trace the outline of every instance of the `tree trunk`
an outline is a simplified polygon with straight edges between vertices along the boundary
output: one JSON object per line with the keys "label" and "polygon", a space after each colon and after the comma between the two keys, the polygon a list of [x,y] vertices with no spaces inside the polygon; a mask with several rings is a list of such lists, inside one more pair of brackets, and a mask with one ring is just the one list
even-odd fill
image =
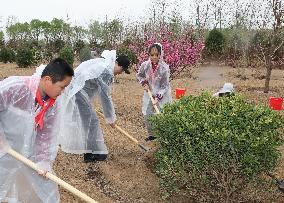
{"label": "tree trunk", "polygon": [[266,70],[267,70],[266,74],[265,85],[264,89],[264,93],[268,93],[269,91],[269,85],[271,76],[272,68],[272,63],[271,58],[272,57],[268,56],[266,62]]}

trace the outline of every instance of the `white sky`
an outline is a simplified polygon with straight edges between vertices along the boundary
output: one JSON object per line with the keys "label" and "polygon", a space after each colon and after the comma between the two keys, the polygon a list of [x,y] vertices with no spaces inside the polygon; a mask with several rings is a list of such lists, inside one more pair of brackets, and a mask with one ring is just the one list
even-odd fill
{"label": "white sky", "polygon": [[30,22],[31,19],[37,19],[51,21],[54,17],[67,20],[67,13],[70,18],[71,23],[79,25],[89,24],[91,19],[103,21],[107,14],[110,19],[117,17],[122,18],[132,18],[139,19],[143,16],[145,16],[144,12],[149,8],[150,4],[150,0],[44,0],[1,0],[0,13],[0,20],[3,27],[3,22],[6,22],[8,16],[16,16],[19,22]]}

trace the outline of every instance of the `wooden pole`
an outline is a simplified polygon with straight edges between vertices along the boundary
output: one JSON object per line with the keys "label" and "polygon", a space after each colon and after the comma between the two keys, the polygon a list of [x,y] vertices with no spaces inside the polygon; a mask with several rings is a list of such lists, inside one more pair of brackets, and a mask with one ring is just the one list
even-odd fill
{"label": "wooden pole", "polygon": [[[132,136],[120,127],[116,125],[115,124],[115,128],[119,131],[124,135],[127,137],[141,148],[145,151],[147,152],[149,149],[142,144],[139,144],[139,141]],[[104,117],[104,115],[100,112],[96,110],[96,111],[100,116]]]}
{"label": "wooden pole", "polygon": [[149,89],[150,90],[146,90],[152,102],[153,106],[156,111],[157,114],[160,114],[160,111],[156,104],[154,104],[154,101],[151,90]]}
{"label": "wooden pole", "polygon": [[[67,190],[80,198],[85,201],[89,203],[99,203],[88,196],[84,193],[83,193],[61,179],[49,172],[47,172],[46,175],[47,178],[53,181]],[[9,154],[18,160],[22,162],[31,168],[40,173],[44,172],[33,162],[17,152],[11,148],[8,148],[7,151],[8,155]]]}

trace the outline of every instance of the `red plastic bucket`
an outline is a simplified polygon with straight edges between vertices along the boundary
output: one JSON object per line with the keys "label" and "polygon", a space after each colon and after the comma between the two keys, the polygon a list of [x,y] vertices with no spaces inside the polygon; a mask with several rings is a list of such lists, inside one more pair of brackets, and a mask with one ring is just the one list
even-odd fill
{"label": "red plastic bucket", "polygon": [[180,99],[181,97],[185,95],[186,89],[184,88],[176,88],[176,99]]}
{"label": "red plastic bucket", "polygon": [[276,110],[282,110],[283,100],[283,98],[279,98],[271,97],[269,99],[269,105],[271,109]]}

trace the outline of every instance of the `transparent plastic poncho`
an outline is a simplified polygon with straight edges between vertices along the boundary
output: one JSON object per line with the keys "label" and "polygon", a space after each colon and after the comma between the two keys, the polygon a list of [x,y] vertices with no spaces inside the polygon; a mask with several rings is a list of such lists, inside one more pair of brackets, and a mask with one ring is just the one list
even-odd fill
{"label": "transparent plastic poncho", "polygon": [[[162,98],[158,100],[158,104],[159,108],[161,108],[167,103],[171,102],[172,100],[170,82],[169,84],[170,72],[169,67],[165,62],[163,59],[163,55],[162,45],[158,43],[157,44],[162,47],[161,48],[161,55],[158,63],[158,67],[154,73],[153,71],[152,64],[150,58],[147,61],[143,62],[139,68],[137,75],[137,78],[140,84],[142,84],[146,82],[149,86],[151,90],[154,97],[157,96]],[[143,98],[142,111],[143,115],[148,115],[153,113],[152,109],[153,105],[147,92],[145,90],[144,92]],[[151,109],[151,111],[148,110]]]}
{"label": "transparent plastic poncho", "polygon": [[59,144],[64,152],[76,154],[88,153],[99,154],[108,154],[108,150],[107,150],[97,116],[95,110],[92,105],[95,97],[100,99],[104,115],[107,123],[114,123],[116,119],[115,111],[113,105],[111,95],[111,85],[114,76],[113,74],[116,58],[116,51],[112,50],[107,50],[102,53],[102,58],[97,58],[86,61],[80,64],[75,70],[75,74],[69,86],[65,90],[62,99],[61,106],[63,110],[61,119],[60,136]]}
{"label": "transparent plastic poncho", "polygon": [[[45,170],[52,171],[52,165],[57,153],[57,142],[56,137],[58,130],[55,126],[57,122],[57,109],[56,104],[48,109],[45,114],[43,129],[35,128],[35,115],[41,110],[35,104],[35,96],[40,78],[35,75],[30,77],[24,76],[12,76],[0,82],[0,139],[4,142],[5,146],[9,146],[16,151],[37,164],[41,169]],[[57,185],[53,182],[38,175],[38,173],[14,158],[8,154],[1,147],[0,152],[0,202],[27,202],[31,203],[35,202],[54,203],[59,202],[59,195]]]}

